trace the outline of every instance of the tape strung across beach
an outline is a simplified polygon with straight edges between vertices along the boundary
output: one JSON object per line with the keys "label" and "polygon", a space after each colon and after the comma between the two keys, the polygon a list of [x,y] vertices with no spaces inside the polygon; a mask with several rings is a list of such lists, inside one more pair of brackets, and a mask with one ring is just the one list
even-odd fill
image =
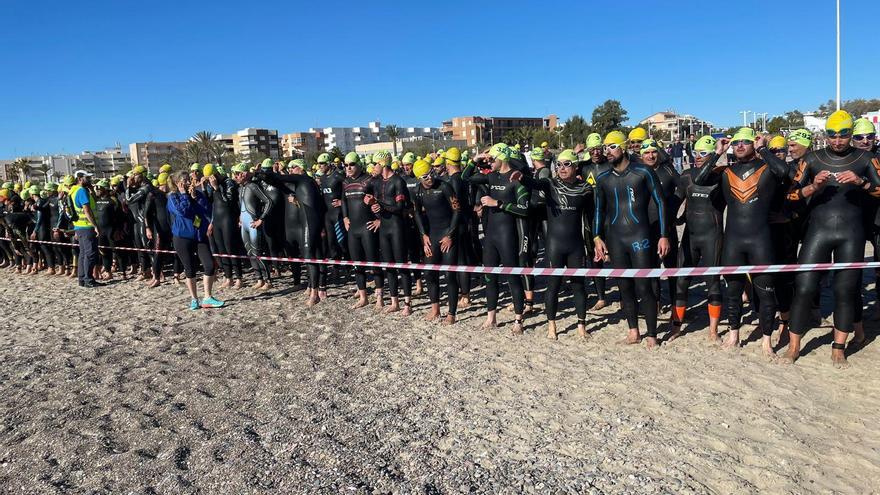
{"label": "tape strung across beach", "polygon": [[[721,275],[815,271],[829,271],[834,270],[880,268],[880,262],[857,262],[761,265],[721,266],[704,267],[627,269],[621,268],[551,268],[529,267],[495,267],[409,263],[398,263],[281,257],[259,256],[259,260],[314,264],[421,270],[444,271],[483,274],[584,277],[629,278],[691,277]],[[176,251],[123,247],[98,246],[102,249],[168,254],[176,255]],[[30,240],[26,242],[74,247],[79,247],[76,243]],[[215,254],[214,257],[249,259],[246,255]],[[12,241],[12,239],[0,237],[0,240]]]}

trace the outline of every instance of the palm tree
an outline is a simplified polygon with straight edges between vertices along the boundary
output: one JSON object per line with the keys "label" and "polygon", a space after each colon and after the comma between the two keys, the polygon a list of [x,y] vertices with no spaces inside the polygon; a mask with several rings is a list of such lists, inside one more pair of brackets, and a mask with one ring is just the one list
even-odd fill
{"label": "palm tree", "polygon": [[35,168],[41,172],[42,179],[47,181],[48,183],[49,179],[49,175],[48,173],[50,169],[50,168],[47,164],[43,163],[36,167]]}
{"label": "palm tree", "polygon": [[23,184],[28,180],[29,170],[30,172],[30,167],[28,159],[23,157],[15,160],[15,161],[12,165],[13,170],[16,172],[19,177],[19,181]]}
{"label": "palm tree", "polygon": [[397,139],[400,135],[400,128],[396,125],[387,125],[385,128],[385,134],[392,142],[393,151],[393,155],[396,156],[397,154]]}

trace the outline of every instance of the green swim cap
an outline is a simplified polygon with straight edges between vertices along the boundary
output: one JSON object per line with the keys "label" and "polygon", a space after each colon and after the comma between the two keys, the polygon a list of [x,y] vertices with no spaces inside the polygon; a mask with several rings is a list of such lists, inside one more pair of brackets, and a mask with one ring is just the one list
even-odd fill
{"label": "green swim cap", "polygon": [[[491,157],[496,158],[496,155],[503,150],[503,151],[507,152],[509,148],[506,143],[501,142],[497,143],[491,147],[489,153],[488,153]],[[509,153],[508,151],[507,156],[509,160]]]}
{"label": "green swim cap", "polygon": [[201,167],[199,163],[192,163],[190,167],[190,171],[198,171]]}
{"label": "green swim cap", "polygon": [[352,164],[360,164],[361,162],[359,155],[355,152],[350,152],[345,155],[344,159],[344,163],[347,165]]}
{"label": "green swim cap", "polygon": [[596,133],[592,133],[587,136],[586,141],[586,146],[587,150],[589,150],[602,146],[602,138],[600,134]]}
{"label": "green swim cap", "polygon": [[71,186],[75,183],[75,179],[71,176],[68,175],[63,178],[63,182],[62,183],[66,186]]}
{"label": "green swim cap", "polygon": [[44,190],[51,192],[56,192],[58,187],[57,184],[51,183],[46,183],[44,187]]}
{"label": "green swim cap", "polygon": [[710,135],[705,135],[700,138],[695,142],[694,146],[694,150],[701,151],[714,152],[716,147],[717,140]]}
{"label": "green swim cap", "polygon": [[22,200],[26,200],[30,198],[30,189],[28,188],[23,190],[19,193],[19,195]]}
{"label": "green swim cap", "polygon": [[416,160],[414,153],[410,152],[408,152],[403,155],[402,160],[401,159],[402,164],[414,164]]}
{"label": "green swim cap", "polygon": [[96,183],[96,187],[104,189],[108,189],[110,185],[107,179],[101,179]]}
{"label": "green swim cap", "polygon": [[532,160],[539,160],[543,161],[544,159],[544,150],[541,148],[536,148],[531,150],[529,155]]}
{"label": "green swim cap", "polygon": [[389,166],[391,161],[391,156],[390,152],[386,151],[378,151],[373,157],[374,163],[383,166]]}
{"label": "green swim cap", "polygon": [[505,162],[509,161],[511,157],[511,149],[506,147],[497,149],[493,158],[500,161]]}
{"label": "green swim cap", "polygon": [[39,195],[40,191],[39,187],[35,185],[33,185],[27,188],[27,189],[30,195]]}
{"label": "green swim cap", "polygon": [[560,162],[570,161],[571,162],[577,162],[578,160],[577,156],[572,149],[565,149],[558,155],[557,159],[557,163]]}
{"label": "green swim cap", "polygon": [[853,135],[859,135],[876,134],[876,129],[874,125],[871,121],[866,118],[860,118],[855,120],[853,128]]}
{"label": "green swim cap", "polygon": [[271,168],[272,168],[273,164],[273,160],[269,158],[265,158],[261,163],[260,168],[264,169]]}
{"label": "green swim cap", "polygon": [[743,127],[738,129],[730,141],[737,141],[741,140],[748,141],[754,143],[756,138],[755,130],[749,127]]}
{"label": "green swim cap", "polygon": [[297,159],[291,160],[288,164],[288,168],[292,168],[299,167],[304,169],[308,168],[307,167],[305,160],[300,158],[301,159]]}
{"label": "green swim cap", "polygon": [[330,155],[327,153],[321,153],[317,158],[317,163],[321,164],[330,162]]}
{"label": "green swim cap", "polygon": [[645,139],[640,146],[639,153],[642,154],[652,151],[658,151],[658,145],[655,140],[651,139]]}
{"label": "green swim cap", "polygon": [[243,162],[233,166],[231,170],[232,170],[233,173],[246,173],[250,170],[247,164]]}
{"label": "green swim cap", "polygon": [[798,129],[793,131],[789,134],[787,138],[789,142],[794,142],[810,149],[812,142],[812,134],[809,130],[805,129]]}

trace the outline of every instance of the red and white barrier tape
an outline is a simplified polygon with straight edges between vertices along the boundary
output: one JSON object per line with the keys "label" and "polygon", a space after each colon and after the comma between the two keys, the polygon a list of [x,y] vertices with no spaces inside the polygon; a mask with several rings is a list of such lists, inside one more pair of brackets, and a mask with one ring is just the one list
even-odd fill
{"label": "red and white barrier tape", "polygon": [[[854,262],[802,264],[751,265],[673,268],[550,268],[528,267],[495,267],[409,263],[400,263],[298,258],[259,256],[259,260],[329,265],[354,266],[377,268],[444,271],[485,274],[584,277],[629,278],[689,277],[723,275],[815,271],[854,269],[880,268],[880,262]],[[121,247],[99,246],[100,249],[109,249],[168,254],[176,254],[176,251]],[[79,244],[48,241],[29,240],[28,242],[75,247]],[[251,258],[244,255],[218,254],[214,253],[213,257],[247,259]],[[9,237],[0,239],[10,241]]]}

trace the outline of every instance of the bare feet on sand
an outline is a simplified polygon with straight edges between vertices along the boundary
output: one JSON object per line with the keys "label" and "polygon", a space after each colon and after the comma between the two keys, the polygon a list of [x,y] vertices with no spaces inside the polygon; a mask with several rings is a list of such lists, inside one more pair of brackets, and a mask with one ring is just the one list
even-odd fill
{"label": "bare feet on sand", "polygon": [[651,336],[647,336],[645,339],[646,343],[646,348],[649,349],[653,349],[658,348],[658,339],[655,337]]}
{"label": "bare feet on sand", "polygon": [[762,336],[762,354],[769,359],[774,360],[778,357],[775,352],[773,348],[772,342],[770,336]]}
{"label": "bare feet on sand", "polygon": [[739,348],[740,344],[739,334],[739,330],[731,329],[728,333],[722,345],[722,349],[729,350]]}
{"label": "bare feet on sand", "polygon": [[359,297],[355,303],[351,307],[351,309],[357,309],[362,308],[368,305],[368,301],[366,297]]}
{"label": "bare feet on sand", "polygon": [[519,336],[523,335],[523,323],[520,315],[519,319],[515,319],[513,324],[511,328],[511,334],[515,336]]}
{"label": "bare feet on sand", "polygon": [[456,319],[455,315],[448,314],[441,324],[446,325],[451,325],[455,324],[456,320]]}
{"label": "bare feet on sand", "polygon": [[628,345],[637,344],[641,342],[641,336],[638,329],[630,329],[627,336],[623,342]]}
{"label": "bare feet on sand", "polygon": [[558,340],[556,325],[556,321],[549,321],[548,323],[547,338],[551,340]]}
{"label": "bare feet on sand", "polygon": [[607,305],[606,301],[602,299],[601,299],[596,302],[596,304],[589,310],[592,311],[597,311],[605,308]]}

